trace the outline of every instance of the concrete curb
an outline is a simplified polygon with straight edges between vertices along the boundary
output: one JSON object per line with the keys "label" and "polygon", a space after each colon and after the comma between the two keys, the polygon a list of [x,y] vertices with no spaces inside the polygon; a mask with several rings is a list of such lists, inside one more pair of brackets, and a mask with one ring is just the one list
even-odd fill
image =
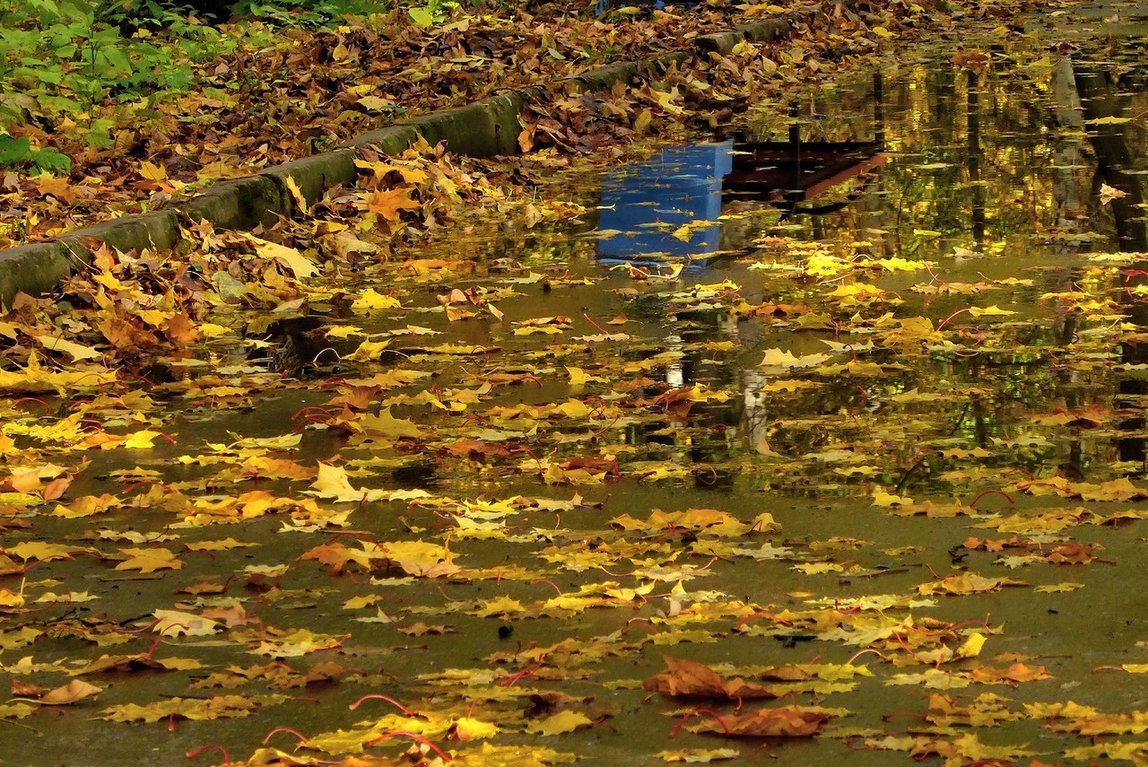
{"label": "concrete curb", "polygon": [[[7,307],[19,291],[33,296],[47,293],[91,261],[92,254],[104,245],[126,252],[172,248],[180,242],[180,222],[183,217],[226,229],[249,229],[297,214],[299,206],[287,181],[291,178],[308,206],[318,202],[329,188],[354,183],[357,174],[354,162],[359,152],[369,147],[389,155],[400,153],[423,137],[432,146],[442,141],[452,153],[483,157],[518,153],[519,117],[527,104],[542,99],[546,88],[536,86],[503,93],[468,105],[437,111],[356,136],[332,151],[306,157],[266,169],[257,175],[219,182],[196,195],[157,212],[126,216],[77,229],[53,241],[31,244],[0,251],[0,301]],[[561,87],[585,92],[608,90],[616,83],[687,61],[692,55],[727,54],[742,41],[761,42],[777,40],[791,33],[806,19],[802,14],[791,18],[744,25],[733,30],[699,36],[694,41],[695,53],[675,52],[647,60],[619,62],[588,71],[558,82]]]}

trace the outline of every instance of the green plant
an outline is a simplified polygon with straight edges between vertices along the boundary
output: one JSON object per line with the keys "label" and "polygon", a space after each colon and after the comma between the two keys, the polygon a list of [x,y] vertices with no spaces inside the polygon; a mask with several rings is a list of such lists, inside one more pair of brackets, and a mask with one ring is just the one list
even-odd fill
{"label": "green plant", "polygon": [[423,5],[409,8],[408,13],[411,19],[420,26],[427,27],[444,22],[449,17],[450,13],[459,7],[459,3],[454,0],[427,0]]}
{"label": "green plant", "polygon": [[365,16],[373,13],[389,11],[391,4],[390,0],[238,0],[233,6],[233,11],[236,16],[249,16],[276,24],[306,27],[322,27],[341,20],[344,16]]}
{"label": "green plant", "polygon": [[70,171],[71,159],[53,148],[33,149],[27,137],[14,138],[5,132],[0,132],[0,168],[20,168],[30,166],[38,170],[60,173],[66,173]]}

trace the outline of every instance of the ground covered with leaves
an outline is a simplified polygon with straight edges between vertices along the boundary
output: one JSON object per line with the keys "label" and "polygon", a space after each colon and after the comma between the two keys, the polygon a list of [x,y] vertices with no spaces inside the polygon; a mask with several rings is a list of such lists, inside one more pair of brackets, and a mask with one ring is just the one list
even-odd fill
{"label": "ground covered with leaves", "polygon": [[[903,3],[899,2],[740,4],[716,2],[659,11],[620,9],[599,18],[586,3],[558,2],[509,7],[497,2],[442,9],[429,18],[400,5],[386,12],[336,18],[319,28],[294,26],[314,19],[287,17],[212,26],[176,15],[164,20],[161,29],[143,25],[128,36],[85,4],[66,0],[3,11],[0,22],[7,30],[0,53],[0,248],[43,239],[120,212],[143,212],[213,183],[337,146],[339,142],[405,117],[466,103],[509,89],[535,85],[551,86],[522,138],[523,149],[561,144],[583,152],[597,151],[606,133],[625,138],[667,133],[689,115],[697,122],[726,121],[765,88],[791,86],[833,62],[902,44],[923,29],[955,28],[980,19],[1008,20],[1027,7],[1016,3]],[[625,103],[590,111],[580,99],[569,99],[559,80],[611,62],[649,58],[671,51],[690,50],[695,36],[794,13],[809,18],[792,40],[775,47],[748,46],[727,58],[697,57],[664,82],[642,84]]]}
{"label": "ground covered with leaves", "polygon": [[[1061,111],[1073,73],[1105,72],[1114,94],[1130,94],[1143,69],[1143,41],[1056,45],[999,27],[958,52],[948,46],[881,62],[886,161],[855,197],[847,184],[826,193],[852,202],[829,216],[793,215],[762,200],[727,202],[720,217],[673,220],[674,185],[692,171],[665,153],[622,173],[573,168],[561,145],[516,161],[476,162],[421,145],[398,157],[363,156],[358,186],[335,191],[297,220],[252,233],[190,228],[181,254],[103,252],[56,296],[19,299],[1,322],[0,664],[12,691],[0,708],[0,738],[14,763],[368,765],[738,762],[985,765],[1143,762],[1147,652],[1144,616],[1144,255],[1120,246],[1143,236],[1143,199],[1097,160],[1114,141],[1143,154],[1143,92],[1107,115]],[[789,110],[807,136],[837,142],[876,132],[875,81],[860,66],[852,78],[808,88],[746,115],[744,129],[759,140],[786,135]],[[657,108],[635,85],[628,91],[573,100],[578,114],[633,117]],[[615,229],[620,190],[635,182],[649,197],[626,230]],[[785,64],[812,77],[814,59]]]}

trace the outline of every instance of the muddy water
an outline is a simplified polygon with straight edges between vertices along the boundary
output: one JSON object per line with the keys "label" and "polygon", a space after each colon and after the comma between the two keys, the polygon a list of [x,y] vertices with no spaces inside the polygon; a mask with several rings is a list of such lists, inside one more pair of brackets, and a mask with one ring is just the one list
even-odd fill
{"label": "muddy water", "polygon": [[[245,759],[275,727],[310,736],[366,726],[394,710],[378,699],[349,710],[363,694],[386,694],[429,718],[471,716],[502,728],[492,742],[553,749],[602,764],[662,764],[661,750],[737,748],[743,760],[807,766],[845,757],[858,764],[911,763],[907,735],[956,747],[955,765],[997,758],[1027,763],[1023,748],[1052,763],[1092,740],[1050,730],[1024,704],[1074,701],[1114,715],[1148,708],[1144,678],[1117,667],[1148,662],[1148,600],[1139,494],[1105,498],[1101,483],[1126,478],[1143,487],[1145,375],[1141,261],[1126,253],[1145,252],[1144,45],[1133,38],[1071,53],[1005,45],[954,61],[946,50],[761,108],[741,133],[665,150],[647,162],[600,176],[572,179],[587,213],[577,226],[462,237],[424,258],[471,258],[475,272],[398,282],[400,269],[379,270],[374,287],[399,295],[406,310],[359,319],[336,298],[313,306],[308,319],[268,326],[267,344],[213,348],[212,367],[247,393],[188,388],[179,369],[151,389],[154,418],[177,444],[96,455],[69,494],[142,495],[153,481],[208,506],[254,488],[302,500],[311,480],[237,481],[234,466],[250,453],[347,467],[353,487],[426,491],[430,499],[320,504],[345,521],[271,515],[223,525],[180,524],[160,493],[135,507],[74,521],[39,513],[5,533],[5,545],[34,538],[84,546],[92,554],[38,564],[24,584],[27,600],[49,592],[89,592],[96,599],[5,619],[1,661],[12,676],[54,686],[64,672],[107,654],[147,653],[154,610],[236,610],[236,626],[203,636],[165,636],[154,657],[196,659],[198,670],[108,672],[83,676],[104,688],[98,699],[0,723],[0,764],[121,764],[222,763],[219,750],[184,756],[209,743]],[[731,717],[734,704],[667,700],[640,689],[669,653],[750,677],[768,666],[853,663],[868,672],[833,685],[794,685],[777,704],[825,705],[837,713],[817,738],[732,740],[671,730],[694,705]],[[321,543],[445,541],[461,575],[417,579],[392,566],[331,568],[300,557]],[[370,408],[418,424],[419,438],[362,440],[318,411],[357,380],[402,369],[428,377],[375,392]],[[110,706],[222,695],[282,695],[243,717],[116,724],[93,719]],[[746,523],[768,512],[777,528],[734,534],[660,523],[628,530],[623,515],[645,521],[654,510],[716,509]],[[128,533],[181,553],[182,570],[140,574],[94,558],[130,545]],[[991,692],[1013,716],[995,726],[949,727],[928,718],[931,695],[945,693],[960,707],[984,711]],[[546,708],[530,695],[557,694],[594,724],[571,734],[530,734]],[[1024,583],[976,594],[926,596],[920,586],[967,572]],[[233,672],[272,662],[299,671],[337,662],[338,682],[275,687],[273,671]],[[856,613],[916,626],[869,642],[849,634]],[[308,651],[264,649],[269,629],[322,633]],[[923,654],[986,636],[981,655],[936,666]],[[1018,662],[1048,678],[996,684],[973,672]],[[471,290],[476,317],[449,322],[436,296]],[[361,339],[388,335],[393,343],[372,362],[346,361]],[[291,449],[245,448],[238,441],[292,435],[303,435]],[[1086,563],[1055,563],[1046,556],[1064,544],[1089,552]],[[889,335],[911,318],[928,318],[925,338]],[[591,608],[550,601],[585,588],[598,599]],[[248,547],[187,551],[230,536]],[[194,583],[219,584],[223,594],[178,593]],[[431,740],[464,752],[476,748],[438,732]],[[290,751],[296,737],[279,731],[270,743]],[[328,329],[349,323],[363,335],[339,338]],[[367,751],[393,755],[402,747],[390,739]],[[967,736],[1005,750],[977,753]],[[20,626],[44,632],[25,643]]]}

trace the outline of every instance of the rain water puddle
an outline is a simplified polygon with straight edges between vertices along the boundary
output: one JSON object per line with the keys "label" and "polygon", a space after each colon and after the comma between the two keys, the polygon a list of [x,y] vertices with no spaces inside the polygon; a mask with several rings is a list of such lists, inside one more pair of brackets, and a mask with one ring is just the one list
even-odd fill
{"label": "rain water puddle", "polygon": [[[11,676],[55,684],[62,669],[103,688],[99,700],[0,722],[0,764],[221,763],[217,750],[184,754],[213,743],[244,759],[264,740],[308,764],[358,751],[394,755],[420,737],[481,763],[538,764],[570,754],[601,764],[768,757],[776,764],[1008,763],[1097,761],[1137,727],[1118,717],[1148,708],[1142,674],[1148,663],[1143,515],[1147,389],[1144,172],[1148,171],[1143,46],[1133,38],[1093,51],[1001,50],[911,61],[755,114],[743,135],[664,151],[588,185],[583,225],[564,232],[529,230],[452,242],[452,252],[384,266],[372,287],[404,308],[361,294],[314,307],[307,318],[267,320],[265,349],[217,353],[194,385],[161,377],[144,400],[108,404],[127,424],[153,418],[178,444],[96,455],[68,495],[131,497],[101,513],[71,509],[12,517],[5,544],[36,540],[68,543],[84,555],[40,560],[22,586],[28,605],[50,593],[44,612],[5,619],[0,660]],[[703,662],[727,681],[699,683],[697,666],[664,678],[665,657]],[[180,568],[137,560],[131,548],[177,554]],[[778,736],[818,730],[816,737],[724,737],[735,725]],[[769,693],[729,692],[735,676]]]}

